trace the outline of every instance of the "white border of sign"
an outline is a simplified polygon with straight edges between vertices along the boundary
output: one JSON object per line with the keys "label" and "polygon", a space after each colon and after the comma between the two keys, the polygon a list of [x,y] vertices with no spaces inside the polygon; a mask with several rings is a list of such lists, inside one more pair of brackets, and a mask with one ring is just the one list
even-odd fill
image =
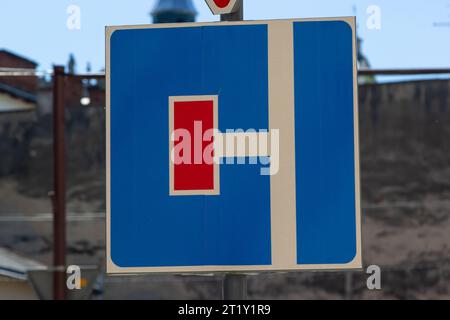
{"label": "white border of sign", "polygon": [[170,96],[169,99],[169,190],[169,195],[174,196],[206,195],[220,195],[220,164],[215,161],[214,166],[214,190],[199,190],[179,191],[175,190],[174,181],[174,164],[172,160],[172,152],[175,143],[172,138],[172,135],[174,131],[174,106],[175,102],[181,101],[185,102],[190,101],[213,101],[213,128],[219,128],[218,119],[218,95],[213,95],[211,96],[205,95],[199,96]]}
{"label": "white border of sign", "polygon": [[256,266],[201,266],[179,267],[150,267],[122,268],[113,262],[111,256],[110,226],[111,218],[111,203],[110,194],[111,190],[110,163],[110,112],[111,108],[110,87],[110,40],[113,33],[118,30],[137,29],[164,28],[193,27],[224,25],[224,22],[143,25],[133,26],[116,26],[106,27],[106,161],[107,191],[106,240],[107,244],[106,255],[107,273],[112,274],[171,273],[200,273],[233,272],[245,273],[260,272],[312,270],[360,270],[362,266],[362,243],[360,189],[358,99],[356,50],[356,22],[354,17],[344,17],[342,18],[327,18],[251,21],[226,22],[226,25],[256,25],[260,24],[268,26],[269,48],[269,128],[283,128],[283,136],[295,137],[294,110],[294,91],[293,22],[322,21],[340,21],[345,22],[351,27],[353,35],[354,119],[355,173],[356,242],[356,255],[351,262],[344,264],[338,264],[298,265],[296,257],[296,232],[295,167],[295,139],[280,139],[280,170],[277,175],[271,176],[271,228],[272,250],[272,265]]}

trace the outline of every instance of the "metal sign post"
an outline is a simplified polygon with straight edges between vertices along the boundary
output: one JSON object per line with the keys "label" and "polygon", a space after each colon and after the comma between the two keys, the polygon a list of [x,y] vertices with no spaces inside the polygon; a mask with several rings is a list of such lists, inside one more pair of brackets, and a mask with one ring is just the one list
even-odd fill
{"label": "metal sign post", "polygon": [[[225,274],[223,281],[223,300],[247,300],[247,279],[246,275],[242,274],[234,274]],[[244,16],[243,18],[244,13],[243,0],[239,0],[237,6],[237,10],[228,14],[221,14],[221,21],[244,21]]]}
{"label": "metal sign post", "polygon": [[247,300],[247,276],[244,274],[225,274],[223,281],[223,297],[222,295],[223,300]]}
{"label": "metal sign post", "polygon": [[243,0],[238,0],[237,6],[237,10],[228,14],[222,14],[221,17],[221,21],[243,21],[244,19],[244,11]]}

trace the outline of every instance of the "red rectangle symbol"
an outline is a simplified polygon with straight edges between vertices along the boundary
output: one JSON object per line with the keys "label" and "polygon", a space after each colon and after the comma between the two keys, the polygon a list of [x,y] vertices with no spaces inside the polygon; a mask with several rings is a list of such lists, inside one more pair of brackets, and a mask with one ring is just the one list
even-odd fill
{"label": "red rectangle symbol", "polygon": [[217,128],[217,97],[213,96],[195,96],[193,97],[171,97],[169,106],[171,139],[170,143],[171,149],[171,172],[170,191],[171,195],[187,195],[210,194],[218,194],[218,176],[216,176],[218,168],[216,164],[212,163],[210,158],[204,156],[205,149],[211,148],[213,140],[211,136],[204,134],[213,129]]}

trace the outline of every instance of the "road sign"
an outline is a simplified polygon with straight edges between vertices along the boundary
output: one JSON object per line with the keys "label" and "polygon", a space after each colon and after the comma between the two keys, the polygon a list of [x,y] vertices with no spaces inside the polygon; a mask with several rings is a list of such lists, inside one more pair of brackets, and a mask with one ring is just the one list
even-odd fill
{"label": "road sign", "polygon": [[107,269],[108,273],[268,271],[354,269],[361,267],[361,220],[360,211],[356,47],[355,22],[353,18],[200,23],[113,27],[107,27]]}
{"label": "road sign", "polygon": [[234,12],[238,10],[241,4],[239,0],[205,0],[207,4],[211,10],[214,15],[229,14]]}

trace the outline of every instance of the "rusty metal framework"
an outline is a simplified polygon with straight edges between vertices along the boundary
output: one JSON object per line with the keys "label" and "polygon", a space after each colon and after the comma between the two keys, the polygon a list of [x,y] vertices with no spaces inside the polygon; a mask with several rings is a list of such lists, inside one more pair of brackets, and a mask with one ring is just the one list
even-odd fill
{"label": "rusty metal framework", "polygon": [[[395,76],[400,75],[423,75],[446,74],[450,74],[450,68],[427,68],[423,69],[419,68],[390,69],[368,69],[364,68],[358,70],[358,75],[391,75]],[[15,68],[4,68],[0,67],[0,77],[5,76],[35,76],[39,77],[49,75],[47,76],[52,76],[55,72],[52,70],[42,71],[38,71],[33,69]],[[86,79],[93,79],[102,80],[106,77],[104,72],[99,72],[97,73],[80,73],[76,74],[64,73],[62,75],[73,78]]]}

